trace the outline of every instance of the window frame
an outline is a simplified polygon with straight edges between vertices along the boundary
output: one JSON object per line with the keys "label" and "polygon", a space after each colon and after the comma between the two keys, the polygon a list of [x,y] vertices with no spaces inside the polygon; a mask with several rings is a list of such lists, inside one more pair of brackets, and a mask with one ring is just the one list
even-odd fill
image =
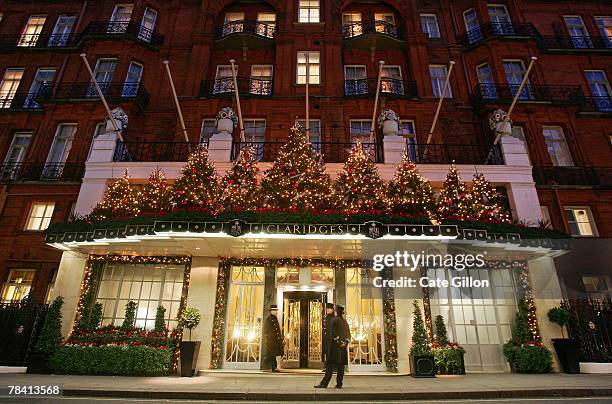
{"label": "window frame", "polygon": [[[6,68],[2,77],[0,81],[0,109],[6,109],[10,108],[15,97],[20,88],[25,72],[25,68],[16,67],[14,68]],[[14,74],[20,73],[19,79],[13,79],[15,78],[8,79],[7,75],[12,72]],[[7,81],[11,83],[11,85],[8,90],[4,90],[5,83],[7,83]]]}
{"label": "window frame", "polygon": [[[321,52],[317,50],[315,51],[306,50],[304,51],[297,51],[296,56],[296,61],[295,65],[296,69],[295,81],[295,85],[302,86],[306,85],[307,78],[309,86],[318,86],[322,85]],[[304,76],[299,75],[299,68],[301,64],[299,61],[300,54],[308,55],[305,62],[303,63],[306,67],[306,72]],[[319,74],[317,76],[313,76],[310,72],[310,67],[314,65],[318,67]],[[314,63],[310,62],[310,54],[314,53],[318,54],[318,62]],[[312,77],[317,77],[317,82],[312,82]],[[300,83],[300,77],[304,77],[304,83]]]}
{"label": "window frame", "polygon": [[[47,14],[35,14],[29,16],[24,27],[21,32],[19,40],[17,46],[22,47],[35,47],[37,44],[41,34],[47,22]],[[43,19],[42,24],[29,24],[34,19]],[[35,28],[33,33],[27,33],[30,27]],[[29,39],[28,37],[33,37]]]}
{"label": "window frame", "polygon": [[20,282],[19,283],[15,282],[11,282],[12,277],[14,273],[19,271],[26,272],[33,272],[32,282],[27,283],[29,286],[28,293],[24,297],[28,296],[31,291],[34,284],[34,280],[36,279],[36,274],[37,270],[32,268],[10,268],[8,276],[2,286],[2,289],[0,297],[0,301],[7,303],[21,301],[19,300],[13,300],[15,299],[10,300],[4,299],[7,292],[8,287],[12,285],[20,286],[18,285],[24,285],[24,283]]}
{"label": "window frame", "polygon": [[[575,167],[573,157],[567,142],[567,137],[564,130],[562,126],[556,125],[542,125],[542,135],[546,148],[547,153],[554,167]],[[559,139],[553,139],[555,143],[560,145],[568,155],[566,157],[570,164],[566,165],[559,164],[557,155],[553,156],[550,152],[549,147],[549,143],[545,134],[545,130],[558,130],[557,132],[561,135],[562,139],[562,143]]]}
{"label": "window frame", "polygon": [[[590,206],[581,206],[570,205],[566,206],[563,206],[563,218],[569,229],[571,237],[582,238],[587,238],[598,237],[599,235],[596,223],[593,214],[592,210]],[[577,234],[571,234],[571,227],[570,222],[566,216],[566,212],[571,210],[572,211],[580,210],[584,210],[586,214],[588,219],[588,223],[590,226],[593,234],[589,235]],[[576,221],[575,224],[585,223]]]}
{"label": "window frame", "polygon": [[[297,0],[298,4],[297,5],[297,22],[301,24],[317,24],[321,23],[321,0]],[[307,16],[303,21],[302,16],[302,10],[307,10]],[[313,19],[312,12],[311,10],[317,10],[316,20]],[[302,6],[302,2],[308,2],[309,4],[308,6]],[[311,5],[316,1],[316,7]]]}
{"label": "window frame", "polygon": [[[444,83],[449,73],[447,65],[435,64],[429,64],[429,72],[433,93],[434,98],[439,99],[444,88]],[[434,86],[434,76],[432,76],[432,68],[443,68],[445,73],[441,86]],[[444,99],[452,99],[453,97],[452,84],[449,78],[449,85],[447,91],[444,95]],[[437,75],[435,80],[439,80],[439,78]],[[437,81],[436,84],[440,84]],[[435,93],[438,92],[438,94]]]}
{"label": "window frame", "polygon": [[[431,39],[441,39],[442,37],[439,22],[436,13],[421,13],[420,16],[421,28],[423,32],[428,34],[428,38]],[[437,36],[432,36],[430,31],[429,30],[430,23],[425,23],[424,25],[423,18],[428,18],[433,17],[433,22],[435,26],[437,32]],[[428,29],[426,30],[424,29],[425,25]]]}
{"label": "window frame", "polygon": [[[42,232],[46,230],[49,226],[53,220],[53,216],[55,212],[56,204],[54,201],[34,201],[30,204],[23,229],[23,231],[30,232]],[[35,206],[40,205],[44,206],[43,216],[39,217],[32,217],[33,211]],[[30,228],[30,223],[33,219],[36,220],[40,220],[39,224],[36,229],[35,227]],[[51,211],[47,217],[49,207],[51,207]],[[46,221],[46,228],[44,225]]]}

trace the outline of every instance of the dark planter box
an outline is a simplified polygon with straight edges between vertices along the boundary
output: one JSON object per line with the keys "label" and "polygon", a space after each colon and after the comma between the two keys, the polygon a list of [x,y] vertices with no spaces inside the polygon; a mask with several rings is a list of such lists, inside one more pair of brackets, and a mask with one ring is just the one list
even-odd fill
{"label": "dark planter box", "polygon": [[50,372],[49,365],[49,361],[50,355],[46,353],[36,352],[32,352],[29,357],[28,361],[27,374],[49,374]]}
{"label": "dark planter box", "polygon": [[196,367],[198,355],[200,349],[201,341],[181,341],[180,346],[180,361],[181,365],[180,374],[183,377],[193,377],[195,374]]}
{"label": "dark planter box", "polygon": [[430,378],[436,377],[436,368],[433,355],[414,355],[410,354],[411,372],[411,376],[416,377],[432,377]]}
{"label": "dark planter box", "polygon": [[563,339],[552,339],[553,345],[564,373],[573,374],[580,374],[579,358],[580,342],[576,339],[561,338]]}

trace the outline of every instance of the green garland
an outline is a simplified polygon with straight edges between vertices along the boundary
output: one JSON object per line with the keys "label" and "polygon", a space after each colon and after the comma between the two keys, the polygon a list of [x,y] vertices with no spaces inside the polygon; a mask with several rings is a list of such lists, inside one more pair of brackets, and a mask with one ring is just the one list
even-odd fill
{"label": "green garland", "polygon": [[[390,287],[383,287],[383,312],[385,347],[384,357],[386,369],[393,374],[398,372],[397,330],[394,289]],[[382,274],[384,279],[393,279],[392,268],[386,267]]]}

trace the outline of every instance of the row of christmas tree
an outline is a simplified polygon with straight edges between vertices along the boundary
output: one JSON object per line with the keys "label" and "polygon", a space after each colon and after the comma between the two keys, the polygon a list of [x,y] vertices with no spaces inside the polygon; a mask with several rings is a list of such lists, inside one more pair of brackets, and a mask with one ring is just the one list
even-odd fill
{"label": "row of christmas tree", "polygon": [[429,181],[419,174],[416,165],[404,156],[392,180],[387,183],[381,178],[375,165],[359,143],[354,146],[338,178],[334,182],[327,172],[321,155],[314,150],[303,132],[294,129],[281,149],[271,168],[261,175],[252,149],[244,149],[225,176],[219,177],[205,147],[199,148],[190,155],[181,175],[173,185],[167,182],[162,171],[158,170],[152,173],[148,183],[139,191],[132,188],[127,173],[109,186],[102,201],[92,211],[90,219],[96,221],[107,219],[133,217],[143,213],[158,213],[203,208],[214,214],[224,211],[255,211],[259,209],[278,209],[293,212],[320,212],[331,211],[351,213],[388,212],[393,214],[442,220],[449,218],[508,222],[510,217],[501,204],[501,197],[482,174],[475,175],[470,186],[462,182],[454,165],[450,169],[439,195],[435,193]]}

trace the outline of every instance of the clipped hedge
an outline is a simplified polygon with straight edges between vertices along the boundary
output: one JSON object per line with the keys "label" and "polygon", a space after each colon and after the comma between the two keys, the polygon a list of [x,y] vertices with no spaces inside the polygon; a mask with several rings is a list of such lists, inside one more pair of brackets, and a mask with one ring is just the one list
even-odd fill
{"label": "clipped hedge", "polygon": [[504,354],[509,362],[513,365],[514,369],[517,373],[525,373],[530,374],[549,373],[552,368],[552,353],[547,347],[540,345],[533,345],[513,346],[507,343],[504,347]]}
{"label": "clipped hedge", "polygon": [[164,376],[172,373],[172,361],[174,350],[170,348],[164,348],[143,346],[117,345],[93,346],[64,345],[50,357],[50,370],[56,374],[91,375],[140,376]]}

